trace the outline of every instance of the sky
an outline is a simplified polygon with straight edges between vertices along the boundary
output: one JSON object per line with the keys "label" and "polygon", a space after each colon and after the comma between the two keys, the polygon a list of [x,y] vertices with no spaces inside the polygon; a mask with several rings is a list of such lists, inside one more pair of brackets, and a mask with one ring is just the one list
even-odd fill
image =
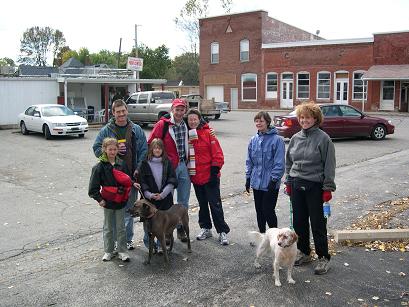
{"label": "sky", "polygon": [[[41,0],[22,0],[18,1],[3,1],[1,6],[0,31],[0,58],[8,57],[16,61],[20,53],[20,40],[25,31],[33,26],[48,27],[62,31],[70,48],[77,51],[84,46],[92,53],[96,53],[103,49],[118,52],[120,39],[122,38],[122,52],[130,52],[135,43],[135,24],[138,25],[138,44],[143,44],[153,49],[163,44],[169,48],[169,54],[171,59],[187,50],[189,45],[184,33],[176,27],[174,20],[179,14],[186,0],[135,0],[99,1],[73,0],[69,1]],[[373,33],[401,31],[409,31],[409,0],[344,0],[340,1],[320,0],[233,0],[231,13],[259,10],[265,10],[273,18],[312,33],[320,32],[320,36],[326,39],[339,39],[372,37]],[[219,0],[209,0],[209,16],[224,15]]]}

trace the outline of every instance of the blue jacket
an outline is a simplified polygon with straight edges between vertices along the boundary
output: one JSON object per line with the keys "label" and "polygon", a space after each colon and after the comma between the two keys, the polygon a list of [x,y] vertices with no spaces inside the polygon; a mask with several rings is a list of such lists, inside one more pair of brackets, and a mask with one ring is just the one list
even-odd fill
{"label": "blue jacket", "polygon": [[285,147],[283,139],[277,135],[277,131],[275,127],[270,127],[266,133],[261,133],[259,132],[254,136],[251,139],[248,146],[248,150],[246,162],[246,178],[250,178],[250,185],[253,189],[267,191],[270,181],[276,181],[275,189],[279,189],[281,179],[284,173],[285,165]]}
{"label": "blue jacket", "polygon": [[[148,148],[147,143],[146,137],[141,127],[128,120],[128,125],[131,125],[132,129],[132,137],[131,141],[132,151],[134,154],[132,158],[132,166],[128,167],[133,175],[134,171],[138,169],[142,162],[146,157]],[[114,119],[111,119],[108,124],[103,127],[98,134],[95,141],[93,145],[93,150],[96,157],[99,158],[102,154],[102,143],[104,139],[108,137],[112,137],[118,139],[117,131]]]}

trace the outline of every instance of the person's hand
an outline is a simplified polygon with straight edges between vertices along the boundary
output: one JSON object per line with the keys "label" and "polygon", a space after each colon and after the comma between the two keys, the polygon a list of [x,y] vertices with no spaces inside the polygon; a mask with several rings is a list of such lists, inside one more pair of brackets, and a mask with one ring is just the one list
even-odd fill
{"label": "person's hand", "polygon": [[245,188],[247,193],[250,193],[250,178],[246,178]]}
{"label": "person's hand", "polygon": [[103,198],[98,204],[100,205],[98,206],[105,207],[106,206],[106,202]]}
{"label": "person's hand", "polygon": [[136,180],[138,177],[138,170],[135,170],[133,174],[133,178]]}
{"label": "person's hand", "polygon": [[269,183],[267,189],[268,187],[268,191],[271,191],[275,189],[277,181],[273,180],[272,179]]}
{"label": "person's hand", "polygon": [[139,190],[141,187],[141,185],[139,183],[135,182],[134,181],[133,185],[135,188]]}
{"label": "person's hand", "polygon": [[154,193],[151,197],[151,199],[158,201],[162,199],[159,193]]}
{"label": "person's hand", "polygon": [[286,184],[284,190],[285,194],[288,194],[286,195],[291,196],[291,190],[292,192],[291,186],[290,184]]}
{"label": "person's hand", "polygon": [[218,183],[218,176],[220,169],[219,167],[215,166],[211,166],[210,173],[209,185],[212,186],[216,186]]}
{"label": "person's hand", "polygon": [[328,202],[332,199],[332,195],[331,191],[323,191],[322,196],[323,203],[324,202]]}

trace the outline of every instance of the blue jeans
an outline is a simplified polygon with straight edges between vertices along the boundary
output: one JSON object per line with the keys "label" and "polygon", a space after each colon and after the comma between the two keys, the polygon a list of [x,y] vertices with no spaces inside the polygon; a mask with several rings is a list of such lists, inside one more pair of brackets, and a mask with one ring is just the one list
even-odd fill
{"label": "blue jeans", "polygon": [[178,184],[176,191],[176,196],[177,200],[176,203],[180,204],[188,208],[190,195],[191,185],[190,177],[188,171],[187,166],[185,162],[180,162],[177,167],[175,171]]}
{"label": "blue jeans", "polygon": [[[128,209],[129,209],[134,206],[133,205],[136,200],[137,196],[137,190],[133,187],[132,186],[129,198],[125,207],[125,215],[124,217],[125,221],[126,241],[127,242],[129,242],[133,240],[134,232],[134,218],[129,214]],[[115,223],[114,226],[114,230],[113,235],[115,242],[116,240]]]}

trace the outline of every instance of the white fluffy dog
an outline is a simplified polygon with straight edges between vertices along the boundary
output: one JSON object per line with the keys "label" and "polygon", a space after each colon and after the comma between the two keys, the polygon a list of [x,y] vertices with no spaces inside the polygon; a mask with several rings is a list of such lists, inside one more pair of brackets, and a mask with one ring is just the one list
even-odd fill
{"label": "white fluffy dog", "polygon": [[281,286],[279,275],[279,271],[280,267],[287,267],[287,279],[288,283],[293,284],[295,283],[291,275],[297,253],[297,243],[298,237],[296,233],[288,228],[269,228],[264,234],[254,231],[249,232],[257,236],[257,249],[254,264],[256,268],[260,268],[261,266],[258,261],[259,257],[270,248],[273,260],[273,269],[275,280],[275,286]]}

